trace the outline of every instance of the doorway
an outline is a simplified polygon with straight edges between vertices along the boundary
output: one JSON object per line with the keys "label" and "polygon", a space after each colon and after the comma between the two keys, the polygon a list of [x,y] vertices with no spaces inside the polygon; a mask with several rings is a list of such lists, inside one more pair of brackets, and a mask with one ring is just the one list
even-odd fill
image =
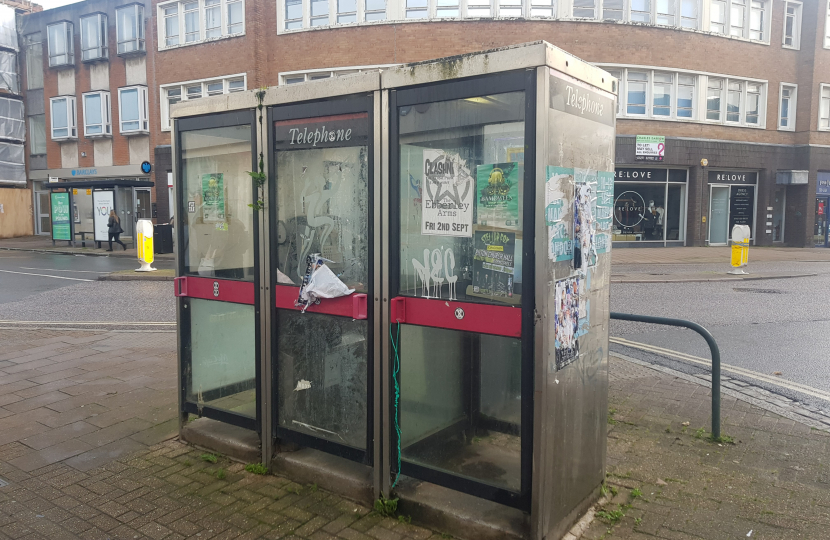
{"label": "doorway", "polygon": [[784,240],[785,214],[786,194],[786,187],[779,187],[774,191],[772,220],[773,242],[783,242]]}
{"label": "doorway", "polygon": [[830,247],[830,235],[828,235],[828,203],[830,203],[830,197],[817,197],[816,200],[815,221],[814,236],[814,245],[817,247]]}
{"label": "doorway", "polygon": [[710,211],[709,234],[709,245],[726,245],[728,242],[728,235],[730,186],[712,185],[710,191]]}
{"label": "doorway", "polygon": [[37,218],[36,223],[37,229],[36,234],[41,235],[51,235],[50,198],[49,192],[37,191],[36,194],[36,214]]}
{"label": "doorway", "polygon": [[135,191],[135,219],[136,223],[140,219],[151,219],[152,217],[151,198],[150,189],[137,189]]}

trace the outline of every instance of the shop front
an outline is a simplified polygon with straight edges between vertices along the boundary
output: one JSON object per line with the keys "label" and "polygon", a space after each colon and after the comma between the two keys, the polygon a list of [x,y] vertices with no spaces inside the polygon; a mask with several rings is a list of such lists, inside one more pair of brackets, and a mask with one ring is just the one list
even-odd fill
{"label": "shop front", "polygon": [[[524,538],[559,537],[598,493],[604,476],[607,399],[607,327],[614,184],[615,80],[602,71],[542,42],[445,60],[238,95],[200,100],[198,109],[187,103],[173,107],[178,273],[176,281],[180,335],[180,399],[183,425],[191,414],[250,430],[260,437],[262,462],[279,468],[286,445],[303,448],[307,456],[334,456],[366,476],[372,496],[417,496],[421,482],[472,495],[495,508],[510,509]],[[665,168],[660,204],[675,213],[673,184]],[[209,423],[188,422],[186,434]],[[666,226],[682,219],[665,215]]]}
{"label": "shop front", "polygon": [[[755,242],[755,214],[757,194],[756,190],[758,177],[758,171],[719,171],[709,170],[708,174],[709,204],[708,236],[707,245],[725,245],[729,244],[732,228],[736,225],[746,225],[750,227],[751,235],[750,241]],[[783,193],[780,208],[782,215],[779,235],[783,240]]]}
{"label": "shop front", "polygon": [[684,246],[686,238],[686,229],[688,169],[670,168],[617,167],[615,171],[613,239],[615,247],[642,246]]}
{"label": "shop front", "polygon": [[815,211],[815,221],[813,238],[815,247],[830,247],[830,235],[828,232],[828,208],[830,208],[830,172],[819,172],[817,180]]}

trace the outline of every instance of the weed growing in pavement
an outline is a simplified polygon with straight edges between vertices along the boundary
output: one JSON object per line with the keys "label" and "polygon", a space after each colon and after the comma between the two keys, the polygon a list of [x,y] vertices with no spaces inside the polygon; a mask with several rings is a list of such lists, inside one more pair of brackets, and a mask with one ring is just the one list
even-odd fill
{"label": "weed growing in pavement", "polygon": [[616,425],[618,421],[613,418],[617,411],[615,408],[609,408],[608,412],[607,423],[611,425]]}
{"label": "weed growing in pavement", "polygon": [[205,453],[200,456],[201,459],[206,462],[211,463],[217,463],[218,459],[218,456],[214,454],[210,453]]}
{"label": "weed growing in pavement", "polygon": [[595,515],[600,519],[607,523],[612,524],[612,525],[618,523],[625,515],[624,511],[621,508],[616,510],[603,510],[597,511]]}
{"label": "weed growing in pavement", "polygon": [[215,476],[217,479],[221,480],[225,479],[226,475],[226,473],[224,469],[221,468],[216,471]]}
{"label": "weed growing in pavement", "polygon": [[441,533],[441,538],[444,539],[451,539],[454,537],[450,534],[446,533]]}
{"label": "weed growing in pavement", "polygon": [[631,497],[634,498],[642,497],[643,493],[642,492],[639,488],[634,488],[631,492]]}
{"label": "weed growing in pavement", "polygon": [[634,519],[635,523],[635,526],[639,526],[642,521],[642,518],[636,518]]}
{"label": "weed growing in pavement", "polygon": [[392,517],[396,514],[399,498],[392,499],[388,499],[381,495],[374,503],[374,512],[384,517]]}
{"label": "weed growing in pavement", "polygon": [[670,433],[672,432],[670,427],[666,427],[665,429],[665,433]]}
{"label": "weed growing in pavement", "polygon": [[183,463],[184,466],[188,467],[192,466],[192,462],[188,459],[186,460],[184,460]]}
{"label": "weed growing in pavement", "polygon": [[311,492],[317,492],[318,490],[318,485],[315,483],[308,485],[309,488]]}
{"label": "weed growing in pavement", "polygon": [[398,521],[401,523],[407,524],[411,524],[411,516],[405,516],[402,515],[398,516]]}
{"label": "weed growing in pavement", "polygon": [[245,466],[245,470],[250,473],[259,475],[263,475],[267,474],[268,470],[266,466],[260,463],[250,463]]}
{"label": "weed growing in pavement", "polygon": [[726,444],[730,444],[734,445],[736,443],[735,442],[734,438],[728,435],[722,435],[718,438],[714,438],[716,437],[710,436],[709,438],[712,442]]}
{"label": "weed growing in pavement", "polygon": [[706,431],[704,427],[702,427],[695,431],[694,437],[698,439],[704,438],[706,435]]}

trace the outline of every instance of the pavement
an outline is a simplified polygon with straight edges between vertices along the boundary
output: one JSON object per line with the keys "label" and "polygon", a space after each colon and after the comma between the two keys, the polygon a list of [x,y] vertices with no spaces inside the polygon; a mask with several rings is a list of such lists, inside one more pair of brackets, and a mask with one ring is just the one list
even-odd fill
{"label": "pavement", "polygon": [[[80,240],[76,240],[76,247],[72,247],[68,241],[56,241],[54,246],[50,237],[36,235],[5,239],[0,239],[0,250],[36,251],[75,255],[105,256],[112,257],[137,259],[137,253],[131,239],[121,239],[130,247],[126,251],[115,243],[113,252],[107,252],[107,243],[103,241],[100,249],[95,247],[96,243],[91,240],[86,240],[86,247],[82,247]],[[175,260],[175,253],[155,254],[156,260]]]}
{"label": "pavement", "polygon": [[[384,518],[359,505],[311,485],[301,485],[279,475],[255,475],[244,470],[244,465],[184,444],[176,439],[176,401],[175,332],[153,331],[0,329],[0,480],[9,484],[0,488],[0,539],[269,539],[282,538],[370,540],[449,538],[423,523],[407,523],[407,516]],[[609,407],[607,484],[611,500],[596,508],[577,532],[582,539],[617,538],[668,540],[754,538],[782,540],[825,538],[830,526],[830,431],[774,413],[771,405],[727,388],[722,402],[723,430],[735,443],[715,443],[706,438],[710,429],[710,397],[708,380],[612,356]]]}

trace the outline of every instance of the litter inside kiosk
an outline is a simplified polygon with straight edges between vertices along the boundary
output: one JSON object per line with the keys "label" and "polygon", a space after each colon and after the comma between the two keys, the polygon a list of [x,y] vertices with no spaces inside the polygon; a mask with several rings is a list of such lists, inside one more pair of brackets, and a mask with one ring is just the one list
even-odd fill
{"label": "litter inside kiosk", "polygon": [[399,497],[402,511],[428,523],[439,514],[448,530],[466,538],[560,538],[598,496],[605,471],[608,370],[609,284],[613,205],[616,78],[544,42],[522,45],[296,85],[213,97],[173,106],[178,270],[175,287],[178,304],[181,437],[369,503],[380,496]]}

